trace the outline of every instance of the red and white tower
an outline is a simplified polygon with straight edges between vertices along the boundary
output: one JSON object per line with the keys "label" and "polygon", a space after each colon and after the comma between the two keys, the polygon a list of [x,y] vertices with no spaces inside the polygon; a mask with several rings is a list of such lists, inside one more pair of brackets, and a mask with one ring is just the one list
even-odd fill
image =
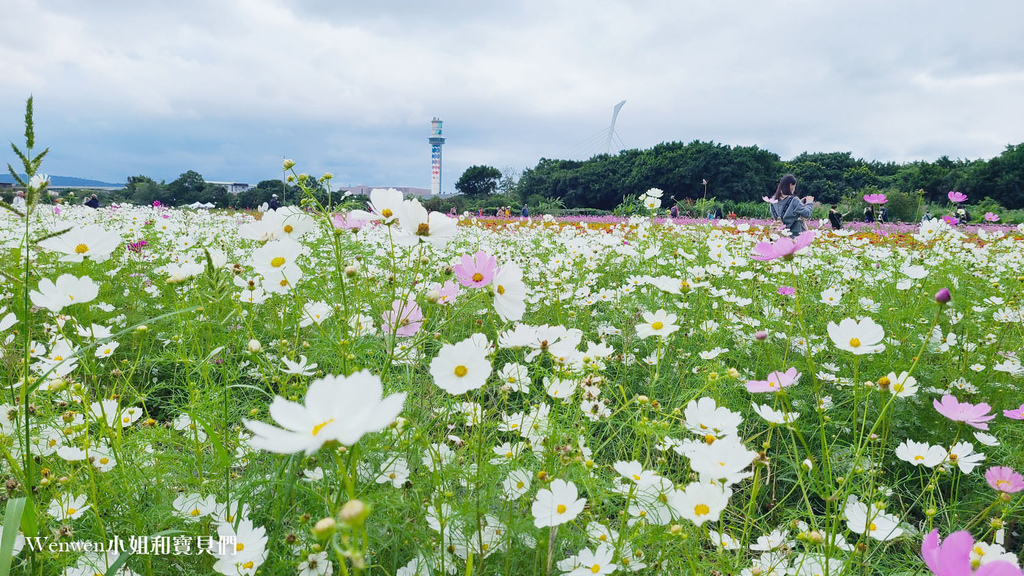
{"label": "red and white tower", "polygon": [[442,120],[434,116],[431,122],[431,135],[429,139],[431,146],[431,194],[436,196],[441,194],[442,190],[442,149],[445,139],[442,135]]}

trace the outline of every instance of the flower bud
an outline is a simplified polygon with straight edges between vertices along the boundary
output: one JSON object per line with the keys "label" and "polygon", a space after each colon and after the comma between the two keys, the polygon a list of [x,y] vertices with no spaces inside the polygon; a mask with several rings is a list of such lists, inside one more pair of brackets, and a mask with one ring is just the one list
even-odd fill
{"label": "flower bud", "polygon": [[330,517],[325,517],[317,522],[312,529],[314,536],[319,539],[325,539],[330,537],[336,529],[336,522],[334,518]]}
{"label": "flower bud", "polygon": [[426,298],[428,302],[435,303],[439,301],[441,296],[438,290],[434,289],[430,289],[426,294]]}
{"label": "flower bud", "polygon": [[247,346],[249,352],[254,353],[258,353],[261,351],[262,347],[261,343],[256,339],[250,339]]}
{"label": "flower bud", "polygon": [[295,161],[290,159],[285,159],[282,164],[284,170],[288,170],[295,166]]}
{"label": "flower bud", "polygon": [[347,277],[354,277],[357,273],[357,269],[354,265],[350,265],[345,267],[344,272]]}
{"label": "flower bud", "polygon": [[766,331],[762,330],[755,332],[755,338],[760,341],[764,341],[767,337],[768,336]]}
{"label": "flower bud", "polygon": [[362,525],[369,513],[369,507],[359,500],[354,499],[346,503],[342,508],[338,515],[341,521],[348,526],[353,527]]}
{"label": "flower bud", "polygon": [[935,301],[941,305],[947,304],[951,299],[951,294],[947,288],[941,288],[935,295]]}

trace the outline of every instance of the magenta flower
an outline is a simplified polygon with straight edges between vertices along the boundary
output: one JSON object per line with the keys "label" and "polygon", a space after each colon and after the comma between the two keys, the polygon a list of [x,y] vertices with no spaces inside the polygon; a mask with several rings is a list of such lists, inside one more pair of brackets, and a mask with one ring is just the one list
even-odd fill
{"label": "magenta flower", "polygon": [[763,381],[747,381],[746,386],[747,390],[752,393],[777,392],[784,388],[792,385],[796,383],[801,375],[794,366],[784,372],[776,371],[768,374],[767,379]]}
{"label": "magenta flower", "polygon": [[155,200],[152,204],[153,207],[159,207],[162,205],[160,201],[159,200]]}
{"label": "magenta flower", "polygon": [[1001,492],[1010,494],[1019,492],[1024,489],[1024,476],[1016,472],[1011,468],[1003,466],[989,468],[986,472],[985,477],[989,485],[995,490]]}
{"label": "magenta flower", "polygon": [[967,196],[959,191],[949,191],[947,194],[948,199],[952,202],[957,203],[963,202],[967,200]]}
{"label": "magenta flower", "polygon": [[790,296],[795,295],[795,288],[790,286],[780,286],[777,291],[779,295]]}
{"label": "magenta flower", "polygon": [[768,242],[761,242],[756,245],[751,258],[763,261],[768,261],[780,258],[792,258],[796,252],[810,245],[816,235],[816,231],[805,231],[798,236],[795,241],[793,239],[786,237],[781,238],[774,243]]}
{"label": "magenta flower", "polygon": [[954,216],[948,215],[943,215],[942,218],[943,221],[952,226],[959,224],[960,220]]}
{"label": "magenta flower", "polygon": [[411,300],[404,302],[400,300],[395,300],[392,306],[392,310],[383,314],[384,326],[384,330],[388,333],[395,332],[397,336],[412,336],[419,330],[422,325],[422,320],[423,316],[422,311],[418,304]]}
{"label": "magenta flower", "polygon": [[940,304],[947,304],[951,299],[951,294],[948,288],[943,287],[937,292],[934,297],[935,301]]}
{"label": "magenta flower", "polygon": [[938,412],[951,420],[958,422],[963,422],[977,429],[988,430],[988,421],[995,418],[995,414],[989,414],[991,406],[986,403],[974,404],[966,402],[959,402],[957,398],[948,394],[943,396],[942,400],[933,400],[933,405]]}
{"label": "magenta flower", "polygon": [[867,203],[874,204],[883,204],[887,202],[887,198],[885,194],[868,194],[863,196],[863,198]]}
{"label": "magenta flower", "polygon": [[350,214],[340,212],[333,215],[332,224],[335,229],[344,230],[360,230],[368,221],[354,217]]}
{"label": "magenta flower", "polygon": [[473,256],[463,255],[461,259],[461,264],[455,266],[453,270],[458,280],[463,286],[473,288],[481,288],[490,284],[493,279],[496,272],[497,263],[495,257],[489,255],[482,251],[478,251]]}
{"label": "magenta flower", "polygon": [[974,544],[973,538],[968,531],[959,531],[949,535],[940,546],[938,529],[935,529],[925,537],[922,543],[921,553],[926,564],[933,574],[937,576],[1022,576],[1021,570],[1011,563],[1006,561],[1000,560],[989,562],[982,566],[976,571],[972,570],[970,554]]}
{"label": "magenta flower", "polygon": [[997,222],[1001,219],[1000,218],[997,214],[990,212],[986,212],[984,216],[984,219],[989,222]]}
{"label": "magenta flower", "polygon": [[1018,408],[1010,410],[1004,410],[1003,413],[1005,417],[1016,420],[1024,420],[1024,403]]}

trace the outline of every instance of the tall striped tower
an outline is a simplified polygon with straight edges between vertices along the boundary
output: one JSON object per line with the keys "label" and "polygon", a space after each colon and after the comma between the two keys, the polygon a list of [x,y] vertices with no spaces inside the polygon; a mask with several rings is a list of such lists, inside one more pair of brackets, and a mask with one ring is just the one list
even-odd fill
{"label": "tall striped tower", "polygon": [[442,149],[445,139],[442,135],[442,120],[434,116],[431,122],[431,135],[428,142],[431,144],[431,194],[436,196],[442,193]]}

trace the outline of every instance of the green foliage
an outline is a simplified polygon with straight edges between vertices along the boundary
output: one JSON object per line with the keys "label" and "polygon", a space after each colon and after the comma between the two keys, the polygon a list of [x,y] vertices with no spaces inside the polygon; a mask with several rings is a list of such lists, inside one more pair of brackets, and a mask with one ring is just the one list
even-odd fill
{"label": "green foliage", "polygon": [[468,167],[466,170],[455,184],[456,189],[465,196],[484,196],[492,194],[498,189],[498,182],[502,175],[501,171],[491,166],[479,165]]}
{"label": "green foliage", "polygon": [[817,201],[828,204],[867,193],[873,189],[893,191],[912,195],[896,210],[902,214],[914,212],[910,206],[920,189],[924,201],[943,204],[948,190],[960,190],[973,199],[988,196],[1010,209],[1024,207],[1024,144],[1011,145],[999,156],[988,161],[940,158],[933,162],[919,161],[903,164],[856,159],[850,152],[803,153],[784,163],[774,153],[754,147],[732,147],[711,142],[694,141],[688,144],[677,142],[664,143],[647,150],[625,150],[616,155],[599,155],[584,161],[562,160],[542,158],[535,168],[524,170],[516,189],[525,198],[561,198],[568,207],[591,207],[610,210],[651,187],[658,187],[666,191],[665,204],[704,197],[703,179],[708,180],[707,193],[718,198],[720,202],[757,202],[761,196],[772,194],[782,174],[792,173],[797,177],[799,195],[813,195]]}

